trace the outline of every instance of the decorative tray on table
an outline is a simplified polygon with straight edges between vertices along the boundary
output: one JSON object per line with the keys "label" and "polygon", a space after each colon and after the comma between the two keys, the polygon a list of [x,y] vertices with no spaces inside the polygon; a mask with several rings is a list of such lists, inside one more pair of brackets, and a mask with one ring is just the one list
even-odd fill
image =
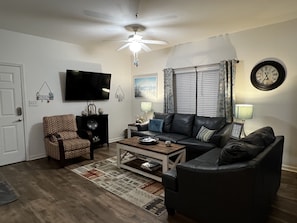
{"label": "decorative tray on table", "polygon": [[158,138],[147,136],[145,137],[140,137],[139,139],[139,143],[145,145],[154,145],[158,143]]}

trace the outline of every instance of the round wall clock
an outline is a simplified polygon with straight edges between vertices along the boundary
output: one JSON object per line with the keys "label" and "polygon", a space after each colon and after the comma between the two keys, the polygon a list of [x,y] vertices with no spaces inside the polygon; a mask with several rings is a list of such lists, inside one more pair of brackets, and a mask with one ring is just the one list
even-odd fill
{"label": "round wall clock", "polygon": [[284,81],[286,76],[286,73],[284,68],[283,65],[278,62],[274,61],[263,61],[255,66],[252,70],[251,73],[251,82],[253,86],[260,90],[264,90],[265,91],[274,89],[281,85]]}

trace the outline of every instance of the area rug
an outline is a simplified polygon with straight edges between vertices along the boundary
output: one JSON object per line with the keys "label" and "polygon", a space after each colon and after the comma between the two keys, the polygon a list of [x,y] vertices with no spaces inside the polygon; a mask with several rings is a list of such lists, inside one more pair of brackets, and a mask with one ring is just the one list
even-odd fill
{"label": "area rug", "polygon": [[103,188],[108,191],[122,198],[147,211],[156,216],[160,216],[164,213],[166,209],[164,203],[164,190],[162,184],[153,180],[126,170],[121,169],[116,166],[116,156],[108,159],[96,162],[73,169],[72,171],[94,183],[98,186]]}
{"label": "area rug", "polygon": [[4,205],[10,203],[14,201],[18,198],[13,188],[5,181],[0,180],[0,205]]}

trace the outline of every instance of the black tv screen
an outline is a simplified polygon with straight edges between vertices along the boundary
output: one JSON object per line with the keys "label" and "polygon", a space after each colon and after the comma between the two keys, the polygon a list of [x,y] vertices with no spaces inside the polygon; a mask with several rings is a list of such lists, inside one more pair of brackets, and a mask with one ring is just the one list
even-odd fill
{"label": "black tv screen", "polygon": [[110,83],[111,79],[111,74],[104,73],[100,73],[84,71],[71,70],[67,70],[66,73],[65,99],[65,101],[71,101],[94,100],[109,100]]}

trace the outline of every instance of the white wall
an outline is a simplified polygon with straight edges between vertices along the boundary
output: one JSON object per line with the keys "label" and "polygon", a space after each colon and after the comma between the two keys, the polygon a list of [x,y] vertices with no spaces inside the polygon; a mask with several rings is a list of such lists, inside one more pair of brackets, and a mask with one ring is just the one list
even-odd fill
{"label": "white wall", "polygon": [[[163,92],[163,69],[167,67],[183,67],[215,63],[225,59],[237,59],[241,61],[237,66],[237,73],[235,87],[236,103],[249,103],[254,104],[254,119],[245,121],[246,132],[249,133],[261,127],[268,126],[273,127],[276,135],[285,135],[285,141],[283,161],[284,167],[297,172],[297,151],[296,147],[297,143],[297,102],[296,98],[297,92],[297,65],[296,61],[297,55],[297,47],[296,43],[297,33],[297,20],[294,20],[286,22],[272,25],[231,34],[219,36],[197,42],[180,45],[172,48],[139,55],[140,67],[132,69],[132,75],[138,75],[152,73],[158,73],[159,79],[159,91]],[[278,88],[271,91],[261,91],[253,87],[250,81],[250,72],[255,65],[265,59],[275,59],[285,64],[287,71],[287,77],[284,83]],[[139,111],[139,101],[133,99],[133,105],[134,117]],[[162,111],[163,96],[159,95],[157,102],[158,110]]]}
{"label": "white wall", "polygon": [[[18,64],[23,65],[24,71],[24,88],[25,100],[23,105],[25,116],[24,122],[26,127],[25,134],[28,160],[43,157],[45,156],[45,152],[43,142],[42,117],[48,115],[62,114],[71,113],[76,115],[80,115],[82,110],[87,106],[87,102],[64,102],[65,73],[66,69],[75,69],[93,71],[100,71],[112,74],[111,85],[110,100],[106,101],[95,101],[97,108],[102,108],[106,114],[109,114],[109,137],[110,141],[116,140],[123,136],[123,131],[132,120],[131,111],[131,73],[130,58],[123,54],[102,48],[100,49],[84,49],[76,45],[28,35],[12,32],[4,30],[0,30],[0,62]],[[54,100],[48,103],[39,101],[36,107],[29,106],[29,101],[35,101],[37,92],[40,88],[44,81],[46,81],[54,94]],[[125,98],[122,102],[118,102],[115,97],[116,88],[120,85],[125,94]]]}

